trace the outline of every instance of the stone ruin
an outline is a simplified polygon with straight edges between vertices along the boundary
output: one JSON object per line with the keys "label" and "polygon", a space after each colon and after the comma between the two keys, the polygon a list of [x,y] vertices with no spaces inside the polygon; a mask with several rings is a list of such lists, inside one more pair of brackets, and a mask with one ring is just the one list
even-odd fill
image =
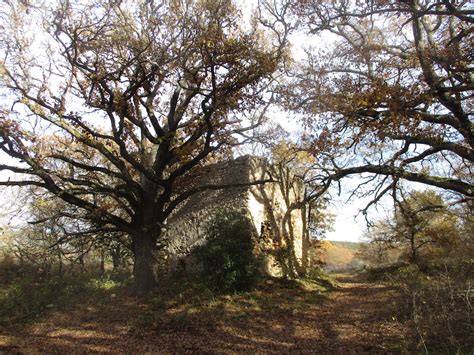
{"label": "stone ruin", "polygon": [[[187,200],[181,206],[167,221],[167,231],[168,245],[167,254],[172,268],[183,268],[189,271],[195,269],[192,260],[192,249],[207,242],[205,233],[207,225],[217,213],[231,210],[240,212],[248,218],[253,230],[252,237],[254,253],[263,260],[262,272],[275,277],[300,274],[306,269],[308,261],[309,236],[307,225],[307,212],[303,200],[305,191],[303,182],[294,176],[286,167],[268,164],[265,159],[249,156],[243,156],[233,160],[225,161],[212,165],[198,177],[199,185],[240,185],[221,189],[207,190],[197,193]],[[265,180],[273,180],[274,182],[254,183]]]}

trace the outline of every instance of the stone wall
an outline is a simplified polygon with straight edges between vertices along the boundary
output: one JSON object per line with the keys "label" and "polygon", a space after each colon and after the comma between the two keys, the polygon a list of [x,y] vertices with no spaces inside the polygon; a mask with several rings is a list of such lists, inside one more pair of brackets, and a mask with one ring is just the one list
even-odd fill
{"label": "stone wall", "polygon": [[[232,210],[240,211],[250,219],[254,228],[253,236],[255,253],[261,255],[264,261],[264,272],[273,276],[303,271],[306,263],[306,238],[307,238],[304,206],[300,204],[304,196],[304,187],[302,182],[292,176],[288,169],[280,166],[270,166],[264,159],[248,156],[244,156],[236,159],[215,164],[204,174],[199,177],[200,184],[226,185],[244,184],[248,185],[215,190],[207,190],[196,194],[186,201],[180,207],[167,221],[168,253],[172,267],[189,267],[192,262],[189,255],[196,246],[204,244],[206,239],[206,226],[217,212]],[[249,184],[269,179],[278,181],[255,185]]]}

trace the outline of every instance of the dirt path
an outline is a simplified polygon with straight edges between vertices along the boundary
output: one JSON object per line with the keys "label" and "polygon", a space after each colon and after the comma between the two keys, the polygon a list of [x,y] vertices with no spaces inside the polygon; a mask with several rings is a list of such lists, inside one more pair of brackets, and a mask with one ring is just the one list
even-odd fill
{"label": "dirt path", "polygon": [[338,276],[339,289],[330,295],[330,300],[317,309],[311,316],[312,320],[322,335],[320,339],[311,338],[310,344],[314,344],[316,349],[320,343],[324,351],[343,353],[351,352],[358,353],[362,351],[384,353],[391,351],[400,352],[403,348],[405,330],[403,326],[396,321],[396,317],[393,313],[394,307],[393,301],[394,291],[384,285],[378,284],[358,282],[352,277],[346,276]]}
{"label": "dirt path", "polygon": [[392,291],[384,285],[360,283],[349,277],[340,276],[338,289],[327,294],[304,291],[296,288],[274,287],[257,291],[245,297],[223,297],[203,305],[184,304],[173,306],[153,305],[141,303],[132,298],[111,296],[96,304],[80,304],[67,311],[54,311],[40,321],[21,327],[12,327],[0,332],[0,352],[17,353],[89,353],[93,352],[158,353],[319,353],[401,352],[404,332],[402,325],[394,320],[391,310]]}

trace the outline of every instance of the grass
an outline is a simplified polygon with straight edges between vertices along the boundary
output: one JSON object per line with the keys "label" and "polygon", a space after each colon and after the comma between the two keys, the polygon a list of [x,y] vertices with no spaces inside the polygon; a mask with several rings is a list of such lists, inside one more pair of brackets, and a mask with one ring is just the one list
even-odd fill
{"label": "grass", "polygon": [[367,269],[362,276],[367,280],[380,280],[394,287],[397,291],[397,295],[394,299],[393,309],[396,318],[408,324],[413,332],[412,347],[418,351],[440,353],[471,353],[474,340],[474,312],[473,261],[460,259],[446,260],[425,261],[419,264],[398,263]]}
{"label": "grass", "polygon": [[[277,311],[298,313],[310,304],[318,304],[325,299],[331,282],[319,275],[316,279],[309,278],[292,280],[264,279],[253,290],[226,294],[215,293],[194,278],[184,275],[173,278],[169,278],[162,283],[159,292],[141,301],[146,305],[146,310],[142,310],[132,321],[137,324],[152,323],[166,319],[171,322],[187,322],[198,317],[216,318],[224,314],[229,319],[241,319],[264,312]],[[93,274],[74,274],[39,276],[35,274],[26,274],[0,286],[0,325],[16,324],[24,322],[35,322],[55,310],[67,309],[79,304],[93,304],[97,306],[110,302],[112,298],[127,297],[132,293],[127,280],[119,282],[107,276],[101,278]]]}
{"label": "grass", "polygon": [[266,279],[259,283],[253,290],[228,294],[215,294],[200,284],[189,281],[176,280],[166,286],[166,291],[147,300],[151,310],[147,315],[143,315],[139,321],[151,322],[158,321],[170,323],[173,327],[178,323],[188,324],[195,323],[205,319],[210,320],[221,318],[230,321],[249,318],[263,313],[274,312],[294,313],[304,310],[310,304],[319,304],[327,298],[328,289],[313,280],[307,279],[288,280]]}
{"label": "grass", "polygon": [[[170,279],[162,283],[159,291],[146,299],[133,297],[127,284],[118,283],[106,278],[101,279],[91,278],[75,289],[76,293],[71,296],[72,289],[62,294],[63,303],[51,309],[43,305],[36,317],[20,320],[14,324],[4,327],[0,336],[0,350],[32,352],[35,348],[60,353],[106,352],[199,353],[219,352],[223,353],[288,352],[307,353],[316,351],[331,353],[355,349],[360,351],[392,349],[401,339],[396,330],[380,331],[394,324],[378,314],[379,307],[372,307],[374,301],[378,300],[384,305],[389,294],[378,286],[341,283],[339,288],[333,292],[317,280],[310,278],[292,280],[264,279],[252,290],[227,294],[214,293],[192,278]],[[328,278],[327,283],[334,284]]]}
{"label": "grass", "polygon": [[5,325],[27,321],[32,321],[50,311],[55,309],[62,308],[78,303],[85,302],[103,302],[104,298],[104,293],[109,293],[123,285],[107,277],[98,277],[93,275],[87,274],[45,275],[27,274],[20,277],[15,278],[8,284],[3,284],[0,288],[0,325]]}
{"label": "grass", "polygon": [[307,310],[308,306],[322,303],[328,296],[328,289],[314,281],[309,279],[286,280],[270,279],[263,280],[253,289],[249,291],[226,294],[215,294],[201,284],[186,278],[177,280],[172,280],[162,288],[163,292],[145,300],[145,308],[141,310],[140,314],[129,320],[132,328],[142,328],[152,326],[162,332],[184,332],[194,333],[204,329],[210,330],[214,327],[225,325],[230,329],[239,329],[242,322],[251,322],[255,319],[279,318],[298,314]]}

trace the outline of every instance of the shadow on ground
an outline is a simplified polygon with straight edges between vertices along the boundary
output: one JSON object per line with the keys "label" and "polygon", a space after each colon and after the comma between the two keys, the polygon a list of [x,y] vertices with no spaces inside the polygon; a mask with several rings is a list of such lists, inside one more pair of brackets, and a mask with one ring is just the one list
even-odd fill
{"label": "shadow on ground", "polygon": [[327,292],[317,287],[304,287],[300,284],[269,281],[254,291],[243,294],[187,301],[185,294],[179,301],[160,298],[144,302],[126,295],[104,294],[105,301],[97,303],[84,302],[67,309],[53,311],[45,318],[29,324],[7,326],[0,333],[0,350],[7,353],[30,352],[64,353],[79,352],[150,352],[169,353],[198,352],[203,353],[258,352],[273,353],[290,352],[311,353],[374,351],[378,352],[399,351],[404,335],[403,326],[393,320],[388,306],[393,292],[382,285],[354,282],[351,277],[339,277],[339,289]]}

